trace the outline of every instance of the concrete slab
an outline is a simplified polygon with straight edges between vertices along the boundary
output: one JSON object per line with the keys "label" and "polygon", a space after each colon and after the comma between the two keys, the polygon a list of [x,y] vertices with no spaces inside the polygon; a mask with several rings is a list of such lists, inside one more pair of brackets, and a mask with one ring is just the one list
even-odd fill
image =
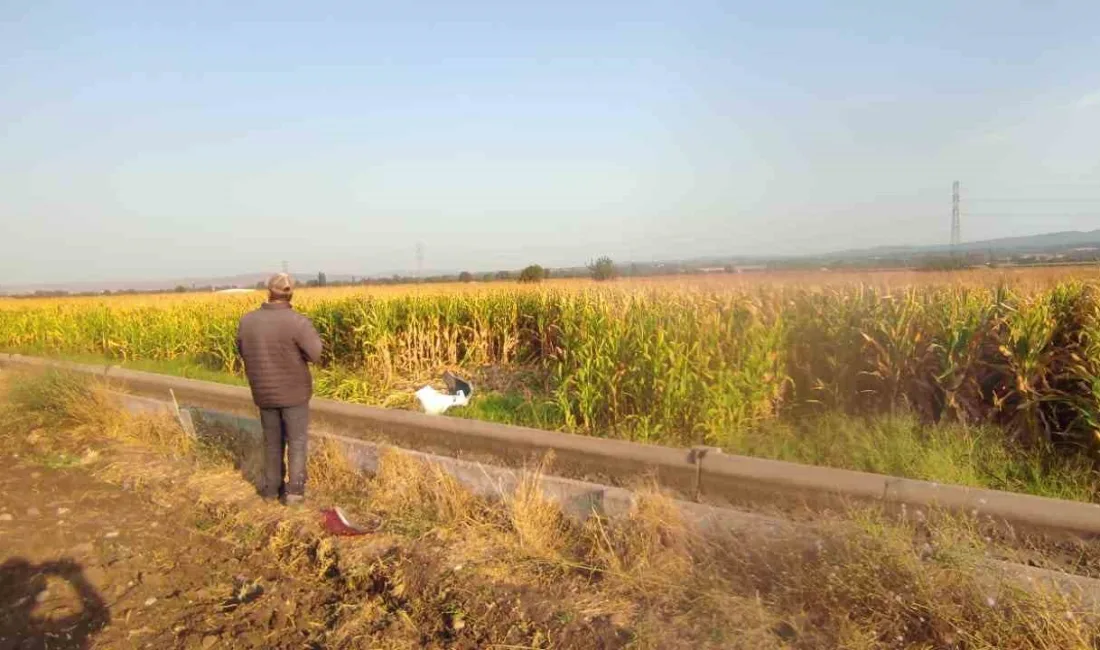
{"label": "concrete slab", "polygon": [[[755,503],[796,503],[820,509],[841,508],[858,501],[909,508],[940,507],[959,514],[974,514],[1049,533],[1090,538],[1100,537],[1100,505],[953,486],[859,472],[723,454],[714,450],[670,448],[446,417],[433,417],[413,412],[388,410],[320,399],[313,402],[313,420],[320,427],[351,439],[358,438],[455,458],[472,455],[498,465],[518,468],[551,452],[555,457],[555,473],[590,478],[609,485],[631,485],[641,477],[651,477],[660,487],[687,500],[697,500],[717,505]],[[210,410],[204,417],[221,418],[227,426],[250,427],[246,420],[227,421],[229,414],[256,419],[249,389],[110,367],[92,366],[17,355],[0,355],[0,365],[18,367],[56,367],[105,379],[122,390],[162,401],[174,395],[181,405]],[[605,491],[601,497],[590,495],[584,498],[602,503],[603,511],[623,508]],[[465,474],[475,486],[474,474]]]}

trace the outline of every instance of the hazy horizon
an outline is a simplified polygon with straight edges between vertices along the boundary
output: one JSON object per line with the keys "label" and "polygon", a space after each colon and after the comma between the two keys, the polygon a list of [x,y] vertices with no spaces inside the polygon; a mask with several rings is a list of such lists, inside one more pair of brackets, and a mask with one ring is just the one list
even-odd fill
{"label": "hazy horizon", "polygon": [[809,254],[883,245],[928,245],[948,242],[952,180],[963,183],[963,239],[970,240],[1100,228],[1100,75],[1100,43],[1091,32],[1100,12],[1096,3],[931,2],[905,7],[800,1],[778,6],[688,0],[679,3],[569,2],[540,6],[498,2],[393,4],[365,3],[95,3],[6,2],[0,5],[0,224],[0,286],[225,276],[274,270],[286,259],[295,271],[366,274],[416,267],[415,246],[423,242],[425,270],[577,266],[598,255],[640,261],[712,256]]}

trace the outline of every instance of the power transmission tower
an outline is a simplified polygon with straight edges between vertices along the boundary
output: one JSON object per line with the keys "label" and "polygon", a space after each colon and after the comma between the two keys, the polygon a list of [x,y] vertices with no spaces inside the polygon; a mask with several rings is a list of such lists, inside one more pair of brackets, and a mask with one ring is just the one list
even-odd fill
{"label": "power transmission tower", "polygon": [[959,247],[961,243],[960,199],[960,185],[959,181],[954,181],[953,185],[952,208],[951,239],[951,245],[953,249]]}
{"label": "power transmission tower", "polygon": [[288,262],[284,260],[281,265],[283,274],[284,273],[288,273],[289,271],[289,266]]}
{"label": "power transmission tower", "polygon": [[423,263],[424,257],[424,247],[422,242],[418,242],[416,246],[417,281],[419,282],[422,278]]}

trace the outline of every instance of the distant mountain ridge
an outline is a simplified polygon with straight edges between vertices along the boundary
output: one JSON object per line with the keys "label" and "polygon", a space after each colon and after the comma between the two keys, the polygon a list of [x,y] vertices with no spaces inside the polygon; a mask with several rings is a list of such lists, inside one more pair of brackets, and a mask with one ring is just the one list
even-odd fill
{"label": "distant mountain ridge", "polygon": [[[983,252],[991,250],[995,252],[1048,252],[1054,250],[1067,250],[1078,247],[1100,246],[1100,229],[1089,231],[1065,231],[1026,236],[1020,236],[968,242],[964,242],[954,249],[963,252]],[[953,250],[950,245],[934,245],[932,246],[883,246],[830,253],[819,257],[841,257],[917,253],[945,253]]]}
{"label": "distant mountain ridge", "polygon": [[[1067,231],[966,242],[955,248],[948,245],[917,246],[891,245],[813,255],[780,256],[748,255],[710,256],[678,260],[646,262],[645,266],[682,265],[699,266],[733,264],[758,264],[799,260],[818,260],[827,261],[925,257],[957,252],[971,253],[1016,254],[1069,252],[1078,249],[1100,249],[1100,229],[1088,231]],[[150,280],[83,282],[42,283],[12,285],[0,285],[0,291],[11,294],[45,291],[91,292],[134,290],[141,291],[171,290],[175,287],[252,287],[267,280],[269,273],[245,273],[234,275],[193,278]],[[334,283],[344,283],[356,279],[372,279],[389,278],[393,276],[414,277],[417,273],[405,270],[355,274],[326,274],[327,280]],[[457,275],[457,271],[424,270],[421,276]],[[317,278],[316,274],[293,273],[300,284]],[[501,269],[468,269],[478,274]],[[620,266],[630,265],[632,260],[621,260]],[[570,269],[583,269],[582,265]]]}

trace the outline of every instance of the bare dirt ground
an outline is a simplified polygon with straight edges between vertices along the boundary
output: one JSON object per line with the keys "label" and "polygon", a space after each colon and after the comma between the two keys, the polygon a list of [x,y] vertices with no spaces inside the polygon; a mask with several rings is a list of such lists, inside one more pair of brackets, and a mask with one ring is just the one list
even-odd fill
{"label": "bare dirt ground", "polygon": [[11,455],[0,458],[0,640],[0,648],[174,648],[309,647],[308,632],[299,629],[305,610],[324,602],[325,594],[299,582],[252,554],[245,554],[187,524],[185,497],[153,501],[148,495],[97,480],[81,469],[30,465]]}
{"label": "bare dirt ground", "polygon": [[[306,508],[289,509],[260,499],[245,470],[221,449],[196,444],[171,418],[128,417],[91,390],[64,397],[64,385],[30,382],[18,405],[0,402],[0,649],[149,648],[370,648],[380,650],[412,648],[622,648],[635,636],[605,613],[599,599],[576,597],[588,581],[540,581],[518,572],[512,556],[483,558],[477,569],[454,545],[470,542],[439,526],[433,506],[422,507],[416,467],[400,463],[386,485],[366,480],[316,449],[311,462],[312,495]],[[370,534],[349,538],[333,537],[321,524],[321,508],[344,503],[359,521],[372,524]],[[397,509],[388,512],[384,526],[370,516],[367,500],[388,495]],[[447,484],[445,496],[473,506],[473,501]],[[474,543],[472,551],[493,547]]]}
{"label": "bare dirt ground", "polygon": [[[294,510],[260,500],[250,482],[246,456],[211,432],[192,438],[170,416],[127,415],[102,389],[65,374],[11,377],[6,395],[0,393],[0,650],[30,648],[270,648],[473,649],[698,650],[953,648],[960,650],[1096,650],[1100,645],[1091,609],[1056,592],[1026,592],[983,574],[988,544],[962,523],[938,522],[918,544],[912,530],[867,513],[863,518],[821,523],[816,551],[799,544],[754,547],[738,536],[705,538],[683,522],[665,495],[644,494],[621,520],[572,522],[540,494],[536,474],[508,500],[485,500],[472,495],[445,473],[401,453],[387,454],[373,477],[357,473],[332,446],[314,445],[310,461],[310,506]],[[361,537],[335,538],[320,525],[319,509],[337,503],[371,530]]]}
{"label": "bare dirt ground", "polygon": [[[381,532],[354,538],[326,537],[319,523],[319,501],[293,511],[261,501],[242,477],[233,471],[188,473],[186,464],[168,463],[133,449],[117,451],[108,462],[96,452],[89,459],[2,454],[0,463],[0,650],[112,648],[466,648],[619,648],[629,638],[603,618],[567,620],[558,612],[563,602],[537,589],[482,584],[459,575],[431,534],[413,542]],[[468,594],[485,610],[478,614],[502,641],[542,636],[535,646],[493,642],[465,624],[456,591]],[[555,628],[553,644],[540,630]]]}

